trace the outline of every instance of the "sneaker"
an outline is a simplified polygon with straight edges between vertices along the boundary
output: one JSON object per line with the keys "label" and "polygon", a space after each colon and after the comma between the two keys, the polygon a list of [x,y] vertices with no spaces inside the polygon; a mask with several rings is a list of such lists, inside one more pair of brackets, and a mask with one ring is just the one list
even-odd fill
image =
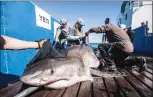
{"label": "sneaker", "polygon": [[147,66],[146,63],[146,59],[142,58],[141,57],[141,62],[142,63],[138,64],[139,70],[141,72],[145,70],[146,70]]}

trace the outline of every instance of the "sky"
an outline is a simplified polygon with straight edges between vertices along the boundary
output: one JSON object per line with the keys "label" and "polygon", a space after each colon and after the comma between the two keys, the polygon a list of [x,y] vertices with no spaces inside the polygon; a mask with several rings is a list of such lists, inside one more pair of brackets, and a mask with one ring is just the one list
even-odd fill
{"label": "sky", "polygon": [[[122,1],[111,1],[105,2],[107,1],[91,2],[72,2],[69,1],[65,2],[55,2],[51,1],[53,2],[33,2],[48,13],[52,16],[58,20],[62,19],[60,18],[65,18],[69,23],[72,28],[74,24],[78,18],[82,18],[84,21],[85,26],[83,27],[83,31],[85,32],[89,30],[90,28],[95,27],[101,26],[104,25],[104,22],[107,17],[109,17],[112,24],[117,24],[117,16],[119,15],[121,6],[122,5]],[[90,44],[91,43],[99,43],[101,42],[102,34],[91,34],[89,37]]]}

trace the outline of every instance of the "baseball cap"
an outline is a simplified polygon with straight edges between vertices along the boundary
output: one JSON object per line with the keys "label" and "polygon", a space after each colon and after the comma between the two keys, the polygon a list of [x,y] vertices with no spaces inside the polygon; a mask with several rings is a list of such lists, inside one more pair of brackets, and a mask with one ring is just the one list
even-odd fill
{"label": "baseball cap", "polygon": [[124,24],[120,24],[120,26],[122,29],[126,29],[126,25]]}
{"label": "baseball cap", "polygon": [[77,21],[80,25],[85,26],[84,23],[83,19],[82,18],[78,18]]}
{"label": "baseball cap", "polygon": [[66,24],[67,22],[65,18],[61,18],[60,23],[61,24]]}

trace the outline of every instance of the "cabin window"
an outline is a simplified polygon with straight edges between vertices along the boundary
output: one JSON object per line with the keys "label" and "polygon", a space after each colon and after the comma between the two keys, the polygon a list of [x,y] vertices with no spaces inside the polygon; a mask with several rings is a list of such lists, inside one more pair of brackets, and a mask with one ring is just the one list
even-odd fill
{"label": "cabin window", "polygon": [[125,20],[127,20],[127,13],[125,16]]}

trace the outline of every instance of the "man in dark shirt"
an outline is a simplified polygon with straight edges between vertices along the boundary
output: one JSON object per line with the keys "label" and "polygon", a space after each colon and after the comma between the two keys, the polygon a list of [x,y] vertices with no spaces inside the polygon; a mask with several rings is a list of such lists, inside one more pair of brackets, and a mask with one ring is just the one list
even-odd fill
{"label": "man in dark shirt", "polygon": [[98,47],[98,48],[100,51],[102,58],[104,59],[107,66],[106,67],[107,70],[116,70],[116,64],[119,64],[123,62],[134,50],[134,48],[132,42],[131,42],[129,37],[125,30],[124,30],[121,28],[115,25],[109,23],[109,19],[106,19],[105,24],[104,26],[98,27],[94,27],[90,29],[89,30],[86,34],[88,35],[90,33],[105,33],[108,41],[110,43],[106,44],[100,44]]}

